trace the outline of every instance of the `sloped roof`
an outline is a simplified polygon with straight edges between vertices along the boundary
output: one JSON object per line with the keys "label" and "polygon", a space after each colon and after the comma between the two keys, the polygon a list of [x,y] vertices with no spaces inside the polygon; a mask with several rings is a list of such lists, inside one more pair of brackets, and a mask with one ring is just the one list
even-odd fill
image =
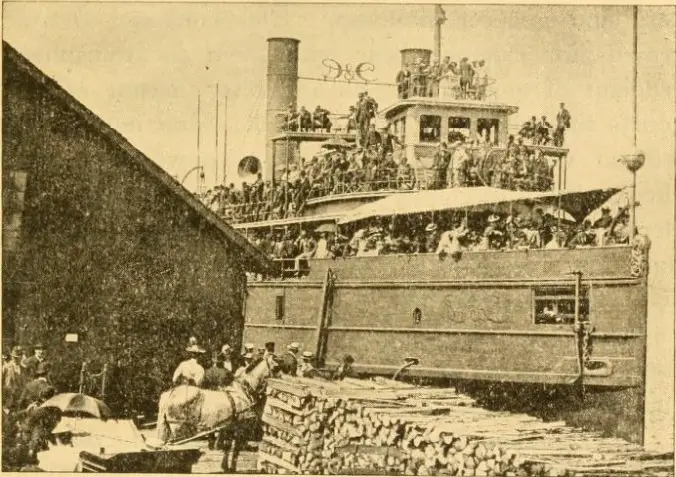
{"label": "sloped roof", "polygon": [[525,201],[540,202],[549,205],[555,205],[560,202],[562,210],[569,213],[576,221],[582,220],[586,215],[619,191],[621,188],[599,188],[542,192],[515,191],[488,187],[467,187],[435,190],[425,190],[408,194],[393,194],[385,198],[358,207],[348,212],[338,220],[340,224],[352,222],[378,216],[416,214],[434,211],[462,209],[494,204]]}
{"label": "sloped roof", "polygon": [[124,137],[71,95],[55,81],[46,75],[15,49],[3,40],[3,67],[6,68],[10,65],[28,76],[37,83],[46,89],[49,94],[62,101],[86,123],[126,154],[133,161],[142,167],[150,177],[167,188],[172,193],[181,199],[204,220],[215,228],[227,242],[234,245],[242,254],[246,264],[246,269],[254,271],[261,271],[272,269],[273,265],[266,255],[253,245],[243,236],[205,206],[190,192],[152,160],[136,148]]}

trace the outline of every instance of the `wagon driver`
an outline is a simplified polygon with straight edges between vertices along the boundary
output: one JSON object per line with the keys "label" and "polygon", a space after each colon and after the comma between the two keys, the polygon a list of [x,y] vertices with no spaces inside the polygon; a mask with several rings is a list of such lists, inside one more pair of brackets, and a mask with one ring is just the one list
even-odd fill
{"label": "wagon driver", "polygon": [[186,351],[189,355],[188,359],[180,363],[173,376],[173,384],[176,385],[186,384],[196,386],[201,386],[203,382],[205,374],[205,369],[198,363],[198,358],[205,353],[205,350],[199,346],[195,337],[191,337]]}

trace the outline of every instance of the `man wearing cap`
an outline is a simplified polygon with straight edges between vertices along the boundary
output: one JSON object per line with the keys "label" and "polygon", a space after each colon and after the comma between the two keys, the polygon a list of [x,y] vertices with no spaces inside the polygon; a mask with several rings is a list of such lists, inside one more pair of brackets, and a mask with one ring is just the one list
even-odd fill
{"label": "man wearing cap", "polygon": [[332,124],[329,117],[330,112],[319,105],[316,106],[312,116],[313,130],[314,132],[318,127],[320,130],[325,129],[327,133],[330,133]]}
{"label": "man wearing cap", "polygon": [[381,153],[384,156],[389,153],[394,153],[394,144],[396,143],[399,147],[403,147],[402,143],[399,140],[396,136],[390,133],[388,126],[386,123],[380,125],[379,129],[380,129],[379,133],[380,137]]}
{"label": "man wearing cap", "polygon": [[49,383],[48,378],[49,367],[48,363],[42,362],[37,365],[34,370],[35,378],[26,384],[19,400],[19,409],[25,409],[33,404],[35,406],[40,404],[51,397],[56,394],[55,388]]}
{"label": "man wearing cap", "polygon": [[299,118],[300,116],[296,109],[294,104],[290,103],[287,110],[286,117],[286,126],[289,131],[297,131],[299,128]]}
{"label": "man wearing cap", "polygon": [[15,409],[18,404],[18,401],[26,381],[26,373],[24,369],[21,365],[21,361],[23,356],[23,349],[19,346],[15,346],[11,352],[11,360],[2,366],[2,387],[3,407],[10,409]]}
{"label": "man wearing cap", "polygon": [[223,358],[223,367],[227,370],[231,372],[233,371],[232,358],[232,349],[229,344],[225,344],[221,349],[220,353]]}
{"label": "man wearing cap", "polygon": [[243,362],[244,360],[244,365],[238,368],[237,369],[234,375],[235,380],[241,377],[246,373],[250,371],[254,368],[255,364],[255,354],[253,350],[246,350],[242,356]]}
{"label": "man wearing cap", "polygon": [[264,358],[271,355],[274,355],[275,351],[275,343],[273,342],[266,342],[265,346],[265,350],[263,356]]}
{"label": "man wearing cap", "polygon": [[554,145],[558,147],[563,147],[565,129],[570,128],[571,116],[569,112],[565,107],[565,103],[560,103],[560,109],[556,117],[557,122],[557,126],[554,135]]}
{"label": "man wearing cap", "polygon": [[45,349],[43,345],[39,343],[33,347],[34,351],[34,355],[26,359],[22,364],[26,370],[28,379],[32,379],[35,375],[35,370],[40,363],[46,362],[46,356]]}
{"label": "man wearing cap", "polygon": [[439,235],[437,231],[437,226],[434,222],[429,223],[425,229],[426,234],[425,241],[425,253],[432,253],[436,252],[438,246],[439,240]]}
{"label": "man wearing cap", "polygon": [[195,337],[191,337],[189,341],[189,346],[185,349],[189,355],[188,359],[180,363],[175,372],[172,381],[174,385],[179,385],[184,384],[196,386],[201,386],[203,382],[205,374],[205,369],[198,363],[198,359],[206,351],[199,346]]}
{"label": "man wearing cap", "polygon": [[297,355],[300,345],[296,342],[292,342],[287,346],[287,350],[284,352],[280,358],[280,368],[283,373],[293,376],[295,376],[297,372],[298,366],[298,362]]}
{"label": "man wearing cap", "polygon": [[346,354],[343,359],[342,365],[341,363],[332,374],[332,380],[342,380],[346,377],[356,377],[356,376],[352,368],[354,362],[354,358],[350,354]]}
{"label": "man wearing cap", "polygon": [[301,361],[298,367],[296,375],[299,377],[310,378],[316,377],[318,374],[315,368],[312,363],[314,356],[311,351],[304,351],[301,356]]}

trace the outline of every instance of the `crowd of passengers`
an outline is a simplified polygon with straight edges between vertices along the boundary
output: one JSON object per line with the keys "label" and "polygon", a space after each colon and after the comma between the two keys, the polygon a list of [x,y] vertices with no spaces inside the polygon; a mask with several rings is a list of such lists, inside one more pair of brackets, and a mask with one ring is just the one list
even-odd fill
{"label": "crowd of passengers", "polygon": [[399,99],[405,99],[412,97],[443,97],[451,99],[469,99],[484,100],[487,95],[487,89],[489,82],[484,60],[471,61],[465,56],[459,62],[454,62],[447,56],[441,62],[435,61],[428,63],[421,58],[416,59],[413,63],[406,65],[397,73],[396,77]]}
{"label": "crowd of passengers", "polygon": [[[549,191],[553,184],[555,162],[545,157],[540,150],[529,150],[528,145],[549,145],[551,126],[544,115],[539,123],[535,118],[524,124],[517,136],[510,135],[505,153],[492,157],[488,167],[485,161],[492,147],[484,134],[469,142],[462,133],[456,132],[449,136],[449,143],[441,142],[434,156],[430,167],[412,167],[403,153],[405,144],[384,125],[376,129],[377,101],[366,92],[359,93],[356,105],[350,107],[348,131],[356,130],[356,144],[348,147],[328,144],[309,160],[301,158],[291,171],[284,170],[274,188],[271,181],[264,181],[260,172],[253,183],[243,182],[238,190],[234,183],[216,186],[201,198],[211,208],[216,207],[220,215],[230,222],[253,222],[302,216],[308,200],[331,195],[386,190],[439,189],[455,187],[489,186],[514,190],[537,191]],[[292,103],[287,113],[285,127],[293,131],[331,130],[330,112],[318,105],[312,114],[302,106],[299,112]],[[561,102],[554,137],[554,144],[563,145],[563,130],[570,127],[570,115]]]}
{"label": "crowd of passengers", "polygon": [[232,183],[228,186],[218,186],[203,199],[211,207],[217,205],[220,214],[231,222],[251,222],[302,216],[306,202],[310,199],[339,194],[385,190],[437,189],[461,187],[488,186],[515,190],[534,191],[546,191],[552,189],[555,164],[538,150],[530,153],[522,138],[510,137],[507,152],[493,158],[490,169],[483,164],[491,147],[473,146],[459,140],[449,146],[441,142],[429,169],[415,170],[403,154],[396,154],[392,147],[399,141],[385,130],[380,135],[372,125],[365,145],[349,149],[324,149],[307,161],[301,157],[299,168],[290,172],[284,171],[276,188],[259,173],[256,180],[250,184],[243,182],[239,191]]}
{"label": "crowd of passengers", "polygon": [[440,213],[437,220],[431,222],[422,215],[375,219],[368,224],[352,231],[342,230],[346,235],[333,232],[312,232],[297,225],[265,232],[255,231],[249,232],[248,239],[272,259],[296,259],[378,256],[386,254],[429,253],[454,256],[464,251],[543,249],[556,249],[625,244],[629,242],[628,218],[628,207],[621,207],[614,216],[608,208],[603,208],[601,217],[592,223],[588,219],[578,224],[560,219],[536,206],[530,212],[505,214],[494,212],[466,214],[462,212]]}

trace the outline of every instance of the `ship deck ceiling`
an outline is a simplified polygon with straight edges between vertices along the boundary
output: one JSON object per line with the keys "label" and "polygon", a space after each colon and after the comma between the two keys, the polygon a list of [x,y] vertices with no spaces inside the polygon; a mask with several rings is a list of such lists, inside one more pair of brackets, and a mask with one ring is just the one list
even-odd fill
{"label": "ship deck ceiling", "polygon": [[281,141],[283,140],[309,142],[317,142],[326,141],[332,139],[339,138],[349,142],[354,142],[356,139],[356,133],[340,133],[334,132],[330,133],[322,132],[314,132],[310,131],[306,132],[295,132],[288,132],[273,136],[270,140],[275,141]]}
{"label": "ship deck ceiling", "polygon": [[231,225],[234,229],[241,230],[271,227],[269,228],[282,227],[295,224],[311,222],[334,222],[345,214],[326,214],[324,215],[309,216],[299,217],[295,217],[284,219],[269,220],[256,222],[251,222],[235,224]]}
{"label": "ship deck ceiling", "polygon": [[410,99],[402,99],[378,112],[380,116],[388,117],[394,115],[402,110],[417,106],[430,107],[444,107],[450,109],[465,109],[490,110],[512,114],[518,112],[519,107],[502,103],[473,100],[459,100],[439,98],[414,98]]}
{"label": "ship deck ceiling", "polygon": [[339,219],[339,224],[347,223],[379,216],[384,216],[416,214],[442,210],[467,209],[494,204],[528,201],[551,205],[560,204],[560,209],[568,213],[577,221],[583,220],[589,213],[597,208],[622,189],[621,187],[578,190],[570,190],[547,192],[531,192],[515,191],[486,187],[475,187],[471,188],[458,188],[420,191],[412,194],[400,195],[396,194],[364,205],[352,210]]}

